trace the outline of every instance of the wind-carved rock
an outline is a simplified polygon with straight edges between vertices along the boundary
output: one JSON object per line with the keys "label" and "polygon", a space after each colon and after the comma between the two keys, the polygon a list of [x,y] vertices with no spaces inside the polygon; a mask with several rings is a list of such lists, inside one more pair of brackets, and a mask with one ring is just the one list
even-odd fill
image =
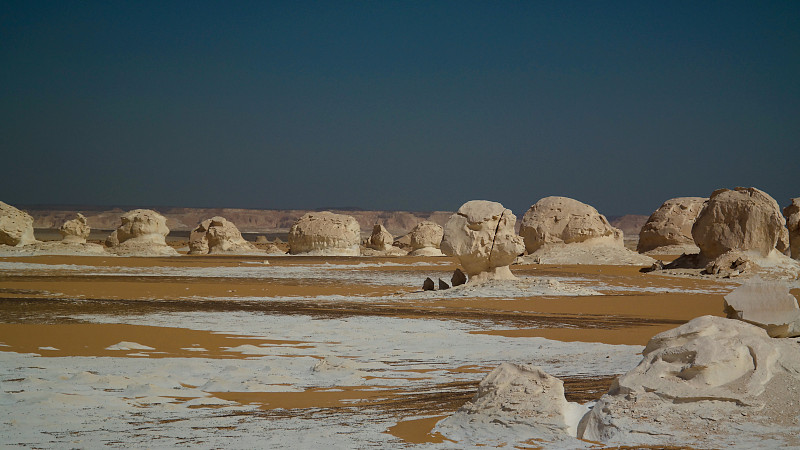
{"label": "wind-carved rock", "polygon": [[37,242],[34,236],[33,223],[33,218],[29,214],[1,201],[0,202],[0,244],[12,246],[23,246]]}
{"label": "wind-carved rock", "polygon": [[443,228],[439,225],[433,222],[427,221],[423,221],[416,225],[410,233],[410,243],[412,250],[410,253],[411,256],[445,256],[440,249],[443,236]]}
{"label": "wind-carved rock", "polygon": [[767,257],[775,250],[781,231],[786,222],[776,201],[760,189],[738,187],[733,190],[721,189],[714,191],[711,195],[708,202],[698,216],[692,228],[692,236],[704,259],[711,261],[732,250],[739,250],[757,257]]}
{"label": "wind-carved rock", "polygon": [[179,254],[174,249],[166,244],[165,238],[169,232],[165,217],[152,210],[144,209],[138,209],[127,212],[121,216],[121,224],[106,240],[106,245],[110,251],[120,255],[133,256],[173,256]]}
{"label": "wind-carved rock", "polygon": [[189,244],[190,254],[246,253],[261,253],[255,246],[245,240],[235,224],[220,216],[216,216],[202,222],[191,232]]}
{"label": "wind-carved rock", "polygon": [[62,242],[67,243],[72,243],[81,244],[85,243],[90,234],[90,228],[86,218],[82,213],[77,213],[76,218],[65,222],[59,229],[59,231],[62,237]]}
{"label": "wind-carved rock", "polygon": [[784,207],[783,213],[787,220],[788,235],[791,257],[796,260],[800,260],[800,198],[793,198],[791,204],[785,208]]}
{"label": "wind-carved rock", "polygon": [[407,253],[399,248],[394,246],[394,237],[386,229],[382,224],[375,224],[371,235],[367,240],[365,247],[372,252],[366,252],[365,255],[404,255]]}
{"label": "wind-carved rock", "polygon": [[765,281],[756,278],[744,284],[725,296],[724,311],[728,318],[741,320],[765,329],[770,336],[779,338],[800,336],[800,309],[796,298],[791,294],[787,285],[783,282]]}
{"label": "wind-carved rock", "polygon": [[558,441],[576,437],[578,420],[589,408],[565,400],[563,381],[548,374],[538,367],[527,364],[502,363],[482,380],[474,397],[453,414],[437,424],[435,431],[461,443],[469,442],[471,437],[477,435],[481,437],[480,443],[493,445],[513,441],[534,439],[547,442]]}
{"label": "wind-carved rock", "polygon": [[667,254],[698,253],[699,249],[694,243],[692,235],[692,227],[707,199],[699,197],[681,197],[668,200],[661,205],[649,218],[639,233],[639,239],[636,250],[641,253],[658,254]]}
{"label": "wind-carved rock", "polygon": [[620,264],[650,266],[656,261],[647,256],[636,253],[624,247],[622,231],[610,225],[607,219],[593,207],[573,199],[562,197],[546,197],[533,204],[523,217],[519,233],[524,239],[528,255],[519,259],[518,263],[581,264]]}
{"label": "wind-carved rock", "polygon": [[300,254],[324,256],[360,256],[360,228],[356,220],[351,216],[335,214],[327,211],[319,212],[307,213],[296,221],[290,229],[288,237],[290,254]]}
{"label": "wind-carved rock", "polygon": [[[726,447],[732,443],[740,443],[743,437],[751,440],[750,447],[760,440],[777,438],[774,428],[761,427],[756,424],[773,424],[790,417],[796,418],[800,412],[800,402],[781,400],[800,386],[800,348],[794,340],[769,338],[765,330],[741,321],[703,315],[679,327],[654,336],[643,351],[643,359],[638,366],[620,377],[582,420],[578,429],[578,438],[613,445],[670,445],[698,447]],[[742,427],[748,427],[748,433],[741,435]]]}
{"label": "wind-carved rock", "polygon": [[444,228],[444,237],[442,241],[442,249],[445,254],[457,257],[469,278],[469,283],[480,282],[494,279],[503,280],[515,279],[508,266],[525,250],[522,238],[515,233],[516,216],[508,209],[504,208],[500,203],[480,200],[473,200],[462,205],[456,213],[451,216]]}

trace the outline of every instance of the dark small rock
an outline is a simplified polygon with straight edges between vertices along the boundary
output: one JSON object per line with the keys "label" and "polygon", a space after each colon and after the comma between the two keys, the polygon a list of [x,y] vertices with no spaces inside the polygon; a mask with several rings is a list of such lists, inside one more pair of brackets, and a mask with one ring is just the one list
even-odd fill
{"label": "dark small rock", "polygon": [[438,286],[439,290],[445,290],[450,288],[450,285],[440,278],[438,280]]}
{"label": "dark small rock", "polygon": [[467,278],[465,274],[458,268],[454,271],[452,278],[451,276],[451,283],[453,287],[465,284],[467,280]]}
{"label": "dark small rock", "polygon": [[434,290],[435,288],[434,281],[429,277],[427,278],[426,278],[423,284],[423,290],[425,291]]}
{"label": "dark small rock", "polygon": [[650,272],[664,270],[664,266],[663,261],[659,260],[658,260],[652,264],[652,266],[645,268],[640,269],[641,274],[642,273],[648,273]]}

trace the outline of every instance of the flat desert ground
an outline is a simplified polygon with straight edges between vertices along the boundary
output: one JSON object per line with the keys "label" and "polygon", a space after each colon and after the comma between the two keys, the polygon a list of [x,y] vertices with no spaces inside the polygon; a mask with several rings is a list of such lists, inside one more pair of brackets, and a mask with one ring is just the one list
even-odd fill
{"label": "flat desert ground", "polygon": [[641,274],[635,266],[512,265],[519,282],[468,285],[448,290],[421,291],[424,278],[448,280],[457,265],[454,258],[250,256],[185,256],[164,258],[49,256],[0,258],[0,434],[3,444],[36,447],[170,447],[183,446],[245,448],[463,447],[432,430],[436,423],[473,397],[479,380],[496,366],[507,361],[533,364],[564,380],[567,400],[590,403],[605,393],[615,377],[637,366],[649,337],[702,315],[722,315],[723,296],[737,287],[737,281]]}

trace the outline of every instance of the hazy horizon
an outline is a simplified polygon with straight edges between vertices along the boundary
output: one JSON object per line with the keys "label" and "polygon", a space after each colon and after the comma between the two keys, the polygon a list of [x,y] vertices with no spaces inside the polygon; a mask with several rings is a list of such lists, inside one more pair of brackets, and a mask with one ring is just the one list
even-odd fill
{"label": "hazy horizon", "polygon": [[606,215],[649,214],[670,197],[707,196],[716,189],[752,185],[772,195],[782,207],[800,194],[800,2],[412,2],[16,2],[7,4],[0,20],[0,142],[7,169],[0,179],[0,200],[10,204],[161,205],[263,209],[318,209],[335,204],[375,210],[451,211],[472,198],[497,201],[519,213],[544,196],[561,195],[590,204]]}

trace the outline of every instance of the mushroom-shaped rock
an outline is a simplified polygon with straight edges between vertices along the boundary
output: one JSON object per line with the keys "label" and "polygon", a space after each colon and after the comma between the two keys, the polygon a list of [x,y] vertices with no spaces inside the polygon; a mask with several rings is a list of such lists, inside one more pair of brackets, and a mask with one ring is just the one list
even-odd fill
{"label": "mushroom-shaped rock", "polygon": [[698,253],[699,249],[694,243],[691,232],[694,222],[707,199],[699,197],[681,197],[668,200],[661,205],[649,218],[639,233],[639,239],[636,250],[641,253],[647,252],[665,254]]}
{"label": "mushroom-shaped rock", "polygon": [[440,249],[443,236],[443,228],[439,225],[433,222],[427,221],[423,221],[416,225],[410,233],[410,243],[412,250],[410,255],[415,256],[445,256]]}
{"label": "mushroom-shaped rock", "polygon": [[86,243],[86,239],[89,238],[90,230],[86,217],[80,213],[77,213],[76,218],[65,222],[59,229],[59,231],[62,237],[62,242],[67,243]]}
{"label": "mushroom-shaped rock", "polygon": [[165,238],[169,232],[166,222],[166,218],[153,210],[143,209],[136,209],[121,215],[121,225],[106,239],[106,245],[111,251],[120,255],[137,256],[168,256],[177,255],[176,251],[166,244]]}
{"label": "mushroom-shaped rock", "polygon": [[725,296],[724,310],[728,318],[742,320],[765,329],[771,337],[793,337],[800,336],[800,309],[796,298],[791,294],[787,285],[782,282],[760,280],[756,278],[744,284]]}
{"label": "mushroom-shaped rock", "polygon": [[235,224],[220,216],[216,216],[202,222],[191,232],[189,245],[191,254],[243,253],[254,253],[259,251],[256,247],[244,239]]}
{"label": "mushroom-shaped rock", "polygon": [[787,220],[787,224],[791,257],[796,260],[800,260],[800,198],[793,198],[791,204],[784,209],[783,212]]}
{"label": "mushroom-shaped rock", "polygon": [[524,244],[522,238],[515,233],[516,216],[500,203],[480,200],[473,200],[462,205],[456,213],[451,216],[445,226],[442,248],[446,254],[457,257],[469,278],[469,282],[479,282],[494,279],[515,279],[509,268],[517,256],[524,252]]}
{"label": "mushroom-shaped rock", "polygon": [[621,230],[611,226],[606,217],[602,215],[593,207],[571,198],[553,196],[543,198],[530,207],[523,217],[520,229],[520,235],[524,238],[526,251],[531,254],[546,244],[562,244],[579,243],[592,240],[603,240],[613,242],[618,242],[618,246],[623,246]]}
{"label": "mushroom-shaped rock", "polygon": [[335,214],[327,211],[307,213],[295,222],[290,229],[288,237],[290,254],[300,254],[330,256],[360,256],[360,228],[357,221],[351,216]]}
{"label": "mushroom-shaped rock", "polygon": [[767,257],[776,247],[781,231],[786,222],[776,201],[760,189],[738,187],[733,190],[720,189],[712,193],[708,202],[698,216],[692,228],[692,236],[700,251],[701,257],[710,261],[732,250],[738,250],[751,254],[756,257]]}
{"label": "mushroom-shaped rock", "polygon": [[[769,338],[765,330],[741,321],[712,316],[701,316],[679,327],[654,336],[643,351],[643,359],[636,368],[621,376],[583,419],[579,425],[578,438],[616,445],[673,445],[699,447],[725,447],[735,443],[744,447],[758,446],[760,439],[770,439],[774,446],[781,448],[780,435],[772,425],[787,417],[796,418],[800,412],[800,402],[783,400],[787,394],[800,388],[800,348],[794,340]],[[796,431],[783,436],[787,440],[796,438]],[[747,426],[747,435],[737,432]],[[742,439],[750,439],[749,444]]]}
{"label": "mushroom-shaped rock", "polygon": [[563,440],[576,436],[578,422],[588,408],[565,400],[563,381],[546,373],[538,367],[526,364],[502,363],[482,380],[474,397],[453,414],[437,424],[435,430],[447,437],[461,443],[470,442],[471,438],[479,435],[481,444],[498,444],[513,441],[525,441],[533,439],[546,441]]}
{"label": "mushroom-shaped rock", "polygon": [[12,246],[22,246],[35,243],[33,224],[33,218],[29,214],[1,201],[0,202],[0,244]]}

